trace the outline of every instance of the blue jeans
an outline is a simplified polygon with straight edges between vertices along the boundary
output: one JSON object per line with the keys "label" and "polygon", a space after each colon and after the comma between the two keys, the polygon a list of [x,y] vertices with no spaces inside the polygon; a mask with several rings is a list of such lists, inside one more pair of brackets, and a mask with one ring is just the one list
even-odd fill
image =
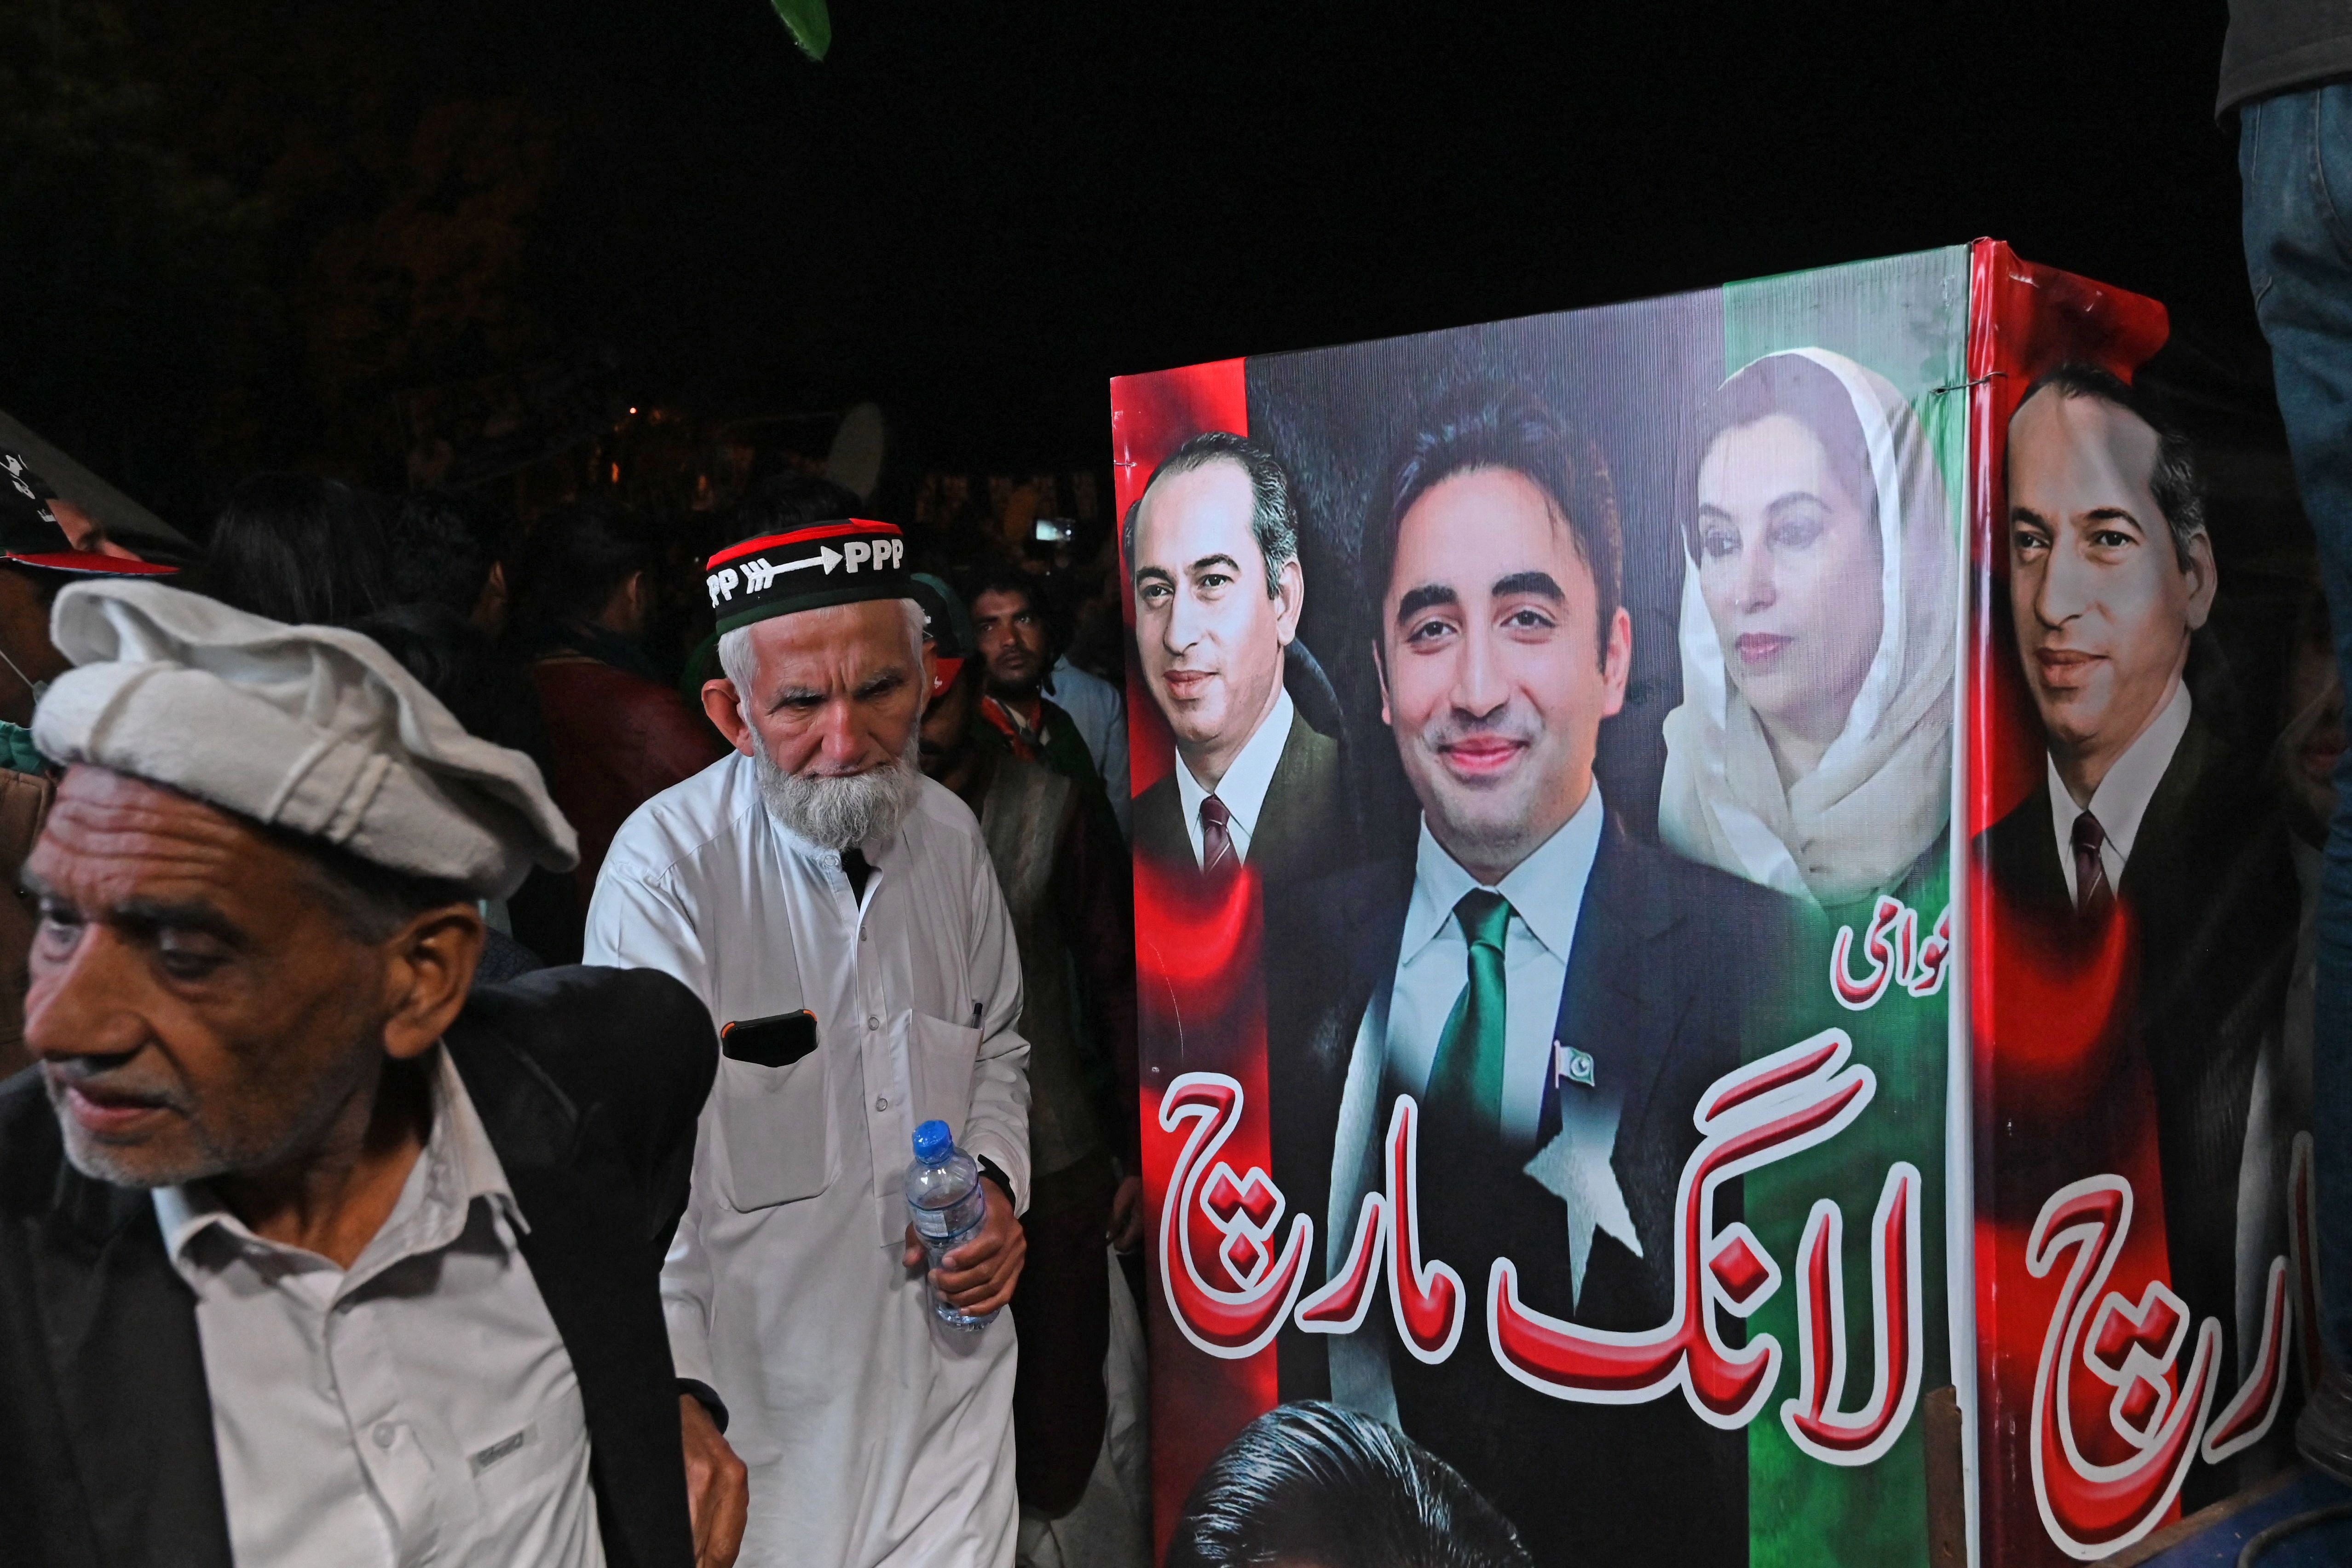
{"label": "blue jeans", "polygon": [[[2339,83],[2261,100],[2241,110],[2240,163],[2244,250],[2257,312],[2273,353],[2275,383],[2304,507],[2315,533],[2339,669],[2352,693],[2352,83]],[[2352,751],[2336,772],[2336,805],[2329,831],[2318,903],[2313,1077],[2315,1168],[2325,1335],[2340,1366],[2352,1367]]]}

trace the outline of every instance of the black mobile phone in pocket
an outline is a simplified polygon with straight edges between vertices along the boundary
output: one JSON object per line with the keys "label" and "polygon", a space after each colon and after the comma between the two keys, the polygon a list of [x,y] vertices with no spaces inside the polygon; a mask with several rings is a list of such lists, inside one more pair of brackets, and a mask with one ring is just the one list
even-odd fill
{"label": "black mobile phone in pocket", "polygon": [[768,1068],[781,1068],[798,1062],[814,1050],[818,1042],[815,1018],[804,1008],[792,1013],[728,1023],[719,1030],[722,1053],[726,1058]]}

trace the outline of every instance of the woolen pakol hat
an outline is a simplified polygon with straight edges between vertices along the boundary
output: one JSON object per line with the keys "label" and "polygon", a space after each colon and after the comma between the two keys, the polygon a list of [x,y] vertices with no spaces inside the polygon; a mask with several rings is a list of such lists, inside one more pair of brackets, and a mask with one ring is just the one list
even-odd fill
{"label": "woolen pakol hat", "polygon": [[558,872],[577,864],[576,837],[528,756],[473,736],[391,654],[357,631],[282,625],[158,583],[113,580],[74,584],[57,596],[51,639],[76,668],[57,679],[38,705],[33,725],[37,744],[54,761],[100,765],[174,789],[272,826],[332,844],[370,862],[414,875],[457,883],[478,897],[507,897],[536,864]]}

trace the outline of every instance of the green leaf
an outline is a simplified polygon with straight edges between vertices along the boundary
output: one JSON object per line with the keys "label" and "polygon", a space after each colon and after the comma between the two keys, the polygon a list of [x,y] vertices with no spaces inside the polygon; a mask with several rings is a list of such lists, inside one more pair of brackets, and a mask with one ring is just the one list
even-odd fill
{"label": "green leaf", "polygon": [[831,43],[831,26],[825,0],[772,0],[774,8],[802,50],[813,59],[822,62]]}

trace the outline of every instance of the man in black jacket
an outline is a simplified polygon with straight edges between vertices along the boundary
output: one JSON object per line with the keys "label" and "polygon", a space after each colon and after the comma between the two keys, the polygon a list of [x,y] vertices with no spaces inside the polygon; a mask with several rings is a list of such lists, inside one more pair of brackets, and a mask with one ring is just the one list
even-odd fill
{"label": "man in black jacket", "polygon": [[[2115,1000],[2134,1053],[2117,1070],[2146,1074],[2154,1107],[2161,1191],[2139,1198],[2161,1205],[2169,1281],[2197,1321],[2221,1324],[2222,1387],[2252,1374],[2262,1331],[2262,1280],[2274,1251],[2261,1217],[2275,1207],[2267,1153],[2246,1159],[2260,1062],[2281,1036],[2300,900],[2283,828],[2265,795],[2257,759],[2238,754],[2190,691],[2191,647],[2212,605],[2219,577],[2185,441],[2136,390],[2097,369],[2068,364],[2040,377],[2011,417],[2007,451],[2011,601],[2019,656],[2046,736],[2042,784],[1981,836],[1992,882],[2038,949],[2057,955],[2097,950],[2118,910],[2128,913],[2136,975]],[[2072,1118],[2063,1140],[2022,1133],[1994,1167],[2010,1206],[2031,1213],[2057,1184],[2038,1155],[2064,1160],[2106,1138],[2133,1138],[2122,1086],[2103,1092],[2092,1121]],[[2192,1509],[2234,1487],[2233,1475],[2200,1466],[2181,1494]]]}
{"label": "man in black jacket", "polygon": [[[1412,1222],[1422,1258],[1454,1268],[1470,1296],[1455,1339],[1407,1348],[1376,1310],[1358,1331],[1328,1341],[1332,1400],[1391,1419],[1506,1514],[1538,1563],[1718,1564],[1746,1561],[1747,1435],[1710,1424],[1670,1387],[1635,1403],[1574,1402],[1539,1391],[1505,1368],[1479,1323],[1495,1259],[1511,1258],[1528,1306],[1590,1331],[1638,1334],[1673,1321],[1686,1283],[1676,1272],[1677,1183],[1700,1138],[1692,1116],[1710,1083],[1772,1044],[1767,968],[1791,950],[1789,905],[1776,894],[1634,841],[1609,814],[1592,770],[1602,721],[1622,706],[1633,632],[1622,601],[1620,523],[1605,466],[1547,406],[1523,389],[1474,387],[1433,411],[1391,465],[1364,553],[1383,710],[1422,815],[1410,860],[1329,886],[1327,927],[1284,956],[1327,989],[1325,1040],[1350,1048],[1322,1240],[1330,1273],[1342,1270],[1365,1194],[1381,1185],[1382,1132],[1404,1096],[1419,1107]],[[1738,1218],[1738,1193],[1727,1183],[1713,1202],[1717,1226]]]}
{"label": "man in black jacket", "polygon": [[1213,879],[1250,865],[1268,888],[1289,885],[1345,867],[1354,857],[1336,742],[1309,726],[1286,690],[1286,652],[1294,643],[1306,593],[1289,479],[1276,458],[1241,436],[1210,431],[1187,440],[1158,469],[1128,514],[1124,533],[1137,608],[1137,640],[1145,683],[1170,726],[1175,754],[1173,768],[1136,800],[1133,839],[1140,855],[1167,866],[1190,866]]}
{"label": "man in black jacket", "polygon": [[[686,1195],[694,1126],[715,1071],[709,1018],[685,989],[655,973],[558,969],[468,995],[484,930],[472,900],[510,889],[532,860],[562,869],[573,840],[528,760],[468,735],[385,652],[355,632],[283,627],[162,586],[93,584],[60,596],[56,641],[79,667],[57,681],[36,718],[41,745],[70,767],[25,875],[39,901],[26,1034],[39,1068],[0,1087],[0,1534],[12,1559],[63,1565],[437,1561],[649,1565],[694,1562],[675,1381],[657,1301],[656,1270]],[[740,1515],[740,1472],[697,1501],[708,1562],[726,1562]]]}

